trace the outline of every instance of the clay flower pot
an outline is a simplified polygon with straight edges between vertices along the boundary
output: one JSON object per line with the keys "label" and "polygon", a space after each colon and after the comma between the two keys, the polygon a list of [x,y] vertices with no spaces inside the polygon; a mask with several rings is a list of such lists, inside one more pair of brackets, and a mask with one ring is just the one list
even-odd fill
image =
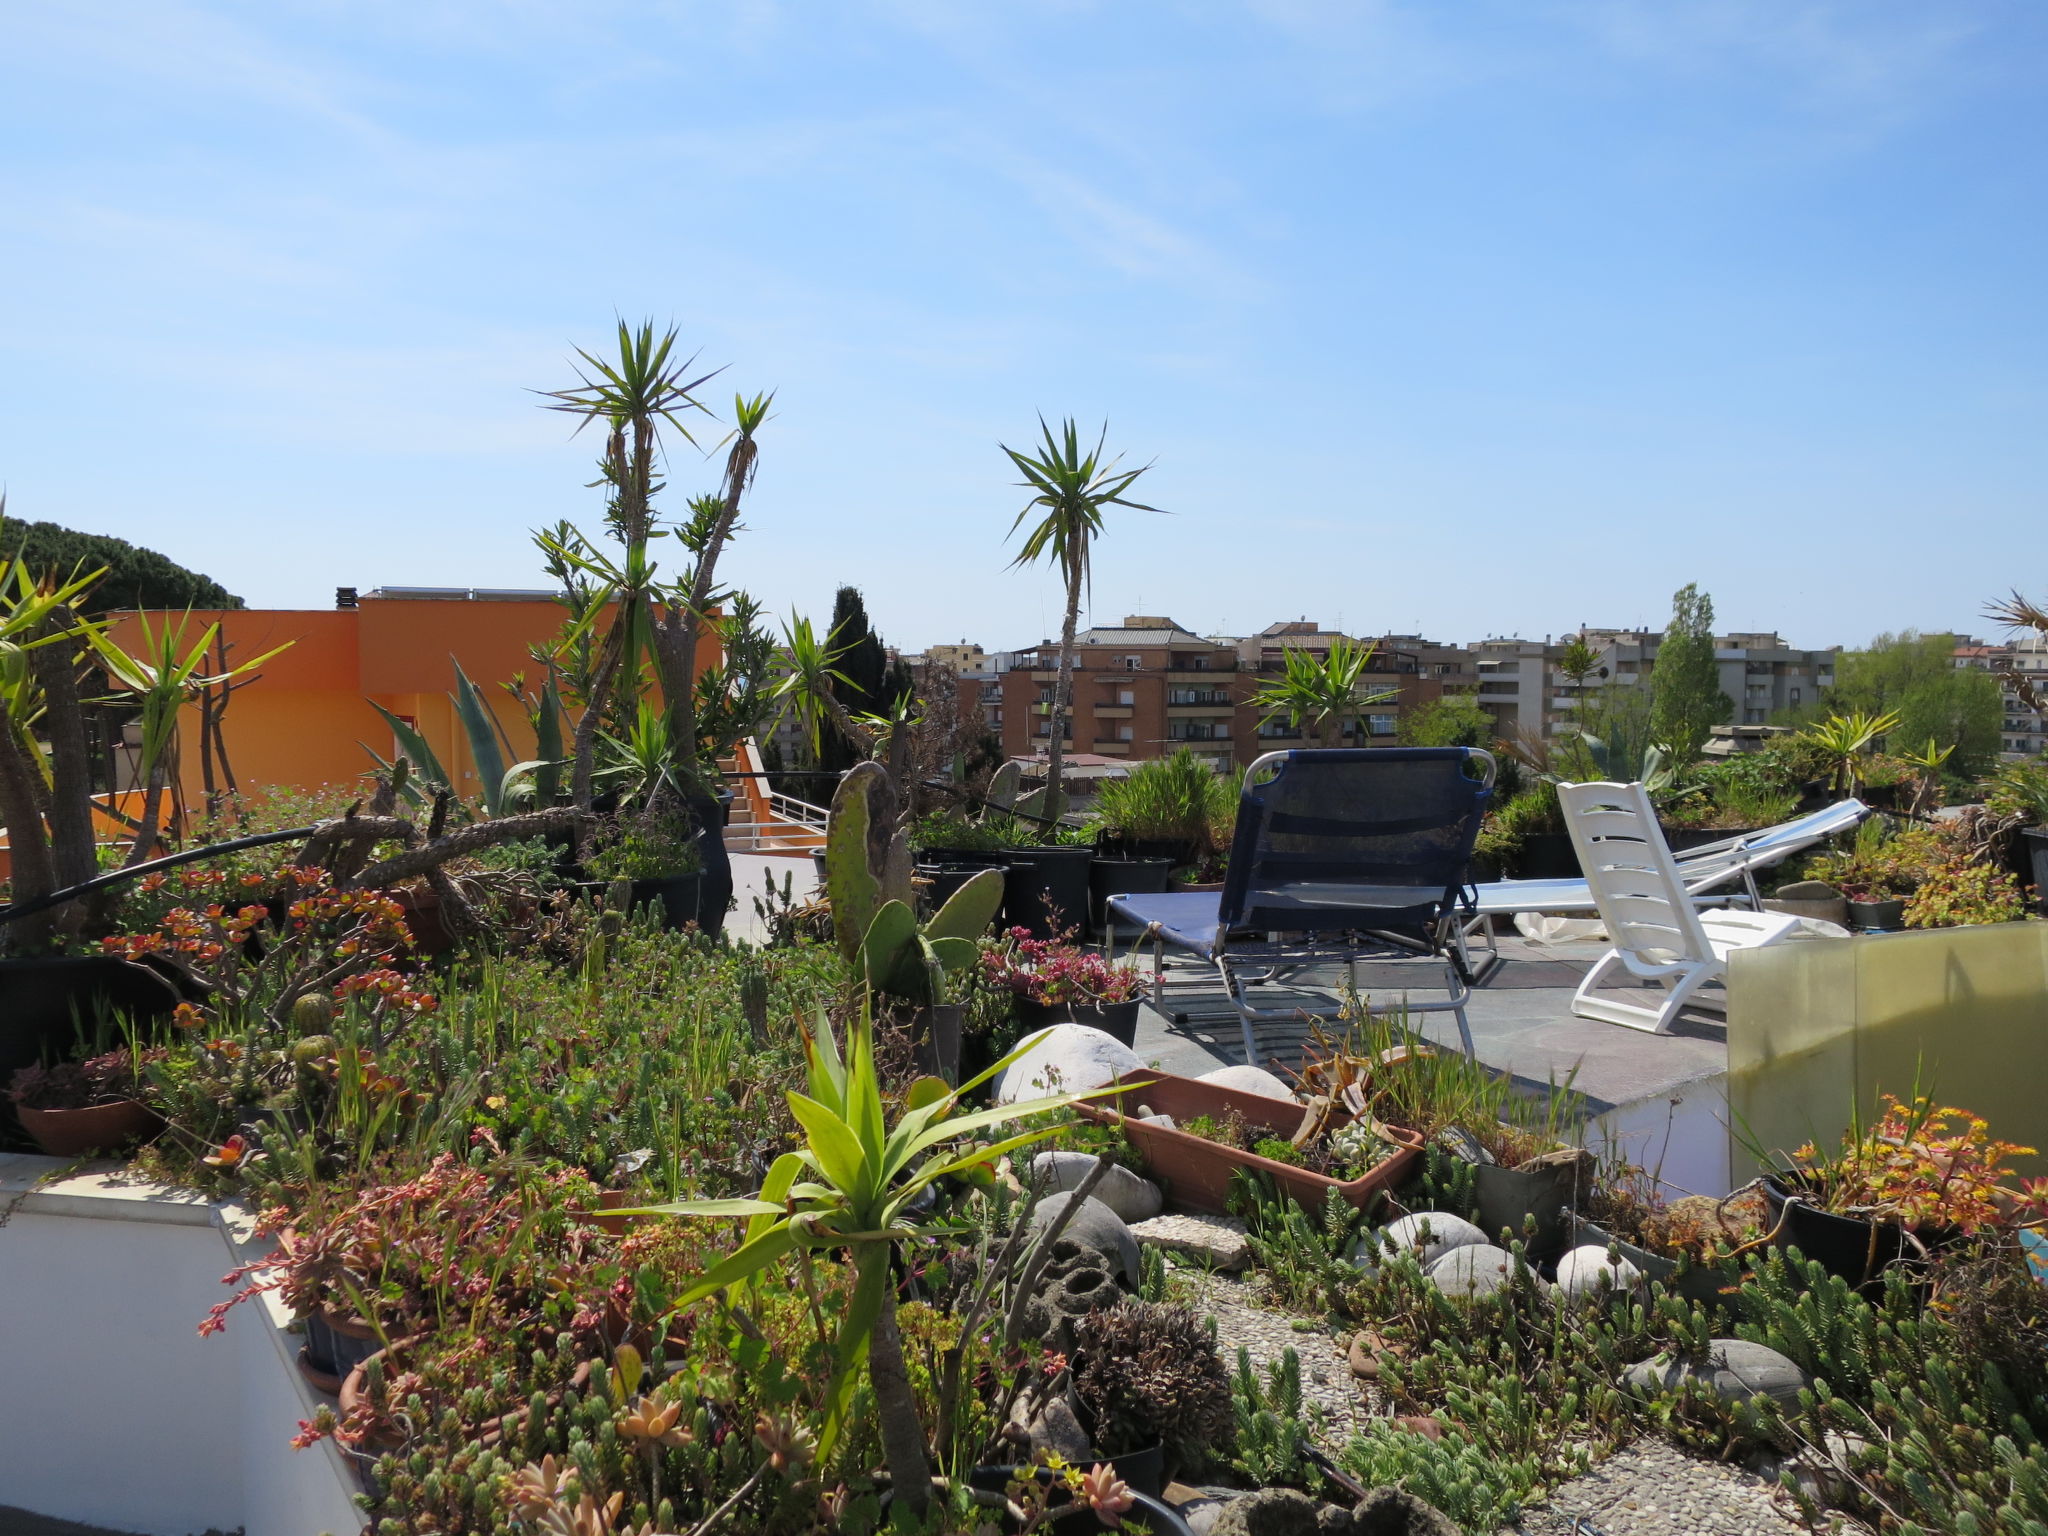
{"label": "clay flower pot", "polygon": [[151,1140],[162,1130],[164,1122],[155,1111],[132,1099],[113,1103],[73,1109],[34,1109],[17,1104],[16,1110],[24,1130],[47,1155],[61,1157],[109,1154],[134,1143]]}

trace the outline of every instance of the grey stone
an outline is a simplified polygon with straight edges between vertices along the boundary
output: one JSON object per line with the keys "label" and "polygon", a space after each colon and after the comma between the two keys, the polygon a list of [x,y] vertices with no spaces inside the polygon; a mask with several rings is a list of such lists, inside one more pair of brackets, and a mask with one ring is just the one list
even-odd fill
{"label": "grey stone", "polygon": [[1514,1275],[1515,1261],[1511,1252],[1493,1245],[1484,1243],[1455,1248],[1436,1261],[1427,1271],[1428,1277],[1445,1295],[1458,1299],[1473,1299],[1494,1294],[1506,1289]]}
{"label": "grey stone", "polygon": [[1268,1488],[1241,1497],[1228,1504],[1210,1529],[1210,1536],[1321,1536],[1319,1517],[1324,1506],[1299,1491],[1282,1488]]}
{"label": "grey stone", "polygon": [[[1112,1271],[1120,1271],[1133,1289],[1138,1285],[1141,1273],[1138,1243],[1126,1223],[1101,1201],[1089,1195],[1061,1231],[1061,1239],[1102,1255]],[[1074,1199],[1070,1191],[1046,1196],[1034,1205],[1029,1219],[1034,1226],[1044,1226],[1054,1219]]]}
{"label": "grey stone", "polygon": [[1556,1283],[1564,1298],[1570,1301],[1590,1300],[1633,1291],[1642,1284],[1643,1276],[1639,1268],[1626,1257],[1611,1258],[1606,1246],[1584,1245],[1567,1252],[1558,1262]]}
{"label": "grey stone", "polygon": [[1178,1513],[1187,1525],[1193,1536],[1214,1536],[1214,1529],[1228,1504],[1233,1501],[1204,1495],[1190,1500],[1178,1506]]}
{"label": "grey stone", "polygon": [[[1157,1185],[1117,1163],[1110,1165],[1094,1188],[1091,1197],[1102,1202],[1126,1222],[1141,1222],[1159,1215],[1163,1207],[1163,1196]],[[1070,1191],[1078,1187],[1096,1165],[1097,1157],[1083,1152],[1052,1150],[1037,1153],[1030,1165],[1034,1183],[1052,1192]]]}
{"label": "grey stone", "polygon": [[1811,1379],[1795,1362],[1766,1346],[1738,1339],[1711,1339],[1705,1361],[1682,1361],[1667,1352],[1631,1367],[1623,1374],[1623,1385],[1644,1395],[1673,1390],[1681,1380],[1689,1378],[1705,1382],[1724,1402],[1743,1408],[1759,1397],[1770,1397],[1786,1407],[1796,1406],[1800,1391],[1811,1385]]}
{"label": "grey stone", "polygon": [[1354,1506],[1350,1514],[1350,1536],[1462,1536],[1460,1528],[1438,1509],[1412,1494],[1396,1487],[1382,1487],[1373,1490]]}
{"label": "grey stone", "polygon": [[996,1081],[994,1099],[999,1103],[1009,1103],[1057,1092],[1081,1091],[1102,1086],[1145,1065],[1135,1052],[1104,1031],[1085,1025],[1067,1023],[1055,1025],[1026,1038],[1024,1054],[1005,1068]]}
{"label": "grey stone", "polygon": [[1292,1102],[1296,1101],[1296,1095],[1282,1079],[1263,1068],[1245,1065],[1231,1065],[1206,1072],[1197,1077],[1199,1081],[1238,1091]]}
{"label": "grey stone", "polygon": [[1420,1212],[1399,1218],[1378,1231],[1361,1239],[1352,1258],[1363,1267],[1377,1262],[1379,1255],[1390,1250],[1412,1252],[1425,1270],[1451,1251],[1460,1247],[1484,1245],[1487,1241],[1484,1233],[1472,1223],[1451,1213],[1439,1212]]}
{"label": "grey stone", "polygon": [[1250,1264],[1250,1254],[1245,1223],[1240,1218],[1203,1214],[1169,1214],[1134,1224],[1130,1230],[1140,1245],[1160,1247],[1223,1271],[1240,1271]]}

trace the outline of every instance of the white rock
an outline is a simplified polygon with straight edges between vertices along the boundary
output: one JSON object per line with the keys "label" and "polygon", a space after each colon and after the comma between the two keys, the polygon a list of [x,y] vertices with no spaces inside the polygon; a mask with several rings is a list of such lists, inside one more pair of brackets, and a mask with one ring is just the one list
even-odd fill
{"label": "white rock", "polygon": [[1639,1268],[1626,1257],[1611,1258],[1606,1246],[1584,1245],[1571,1250],[1560,1259],[1557,1266],[1557,1287],[1567,1300],[1595,1299],[1620,1291],[1633,1290],[1641,1285],[1643,1277]]}
{"label": "white rock", "polygon": [[1455,1248],[1436,1261],[1428,1270],[1428,1278],[1449,1297],[1471,1299],[1494,1294],[1505,1289],[1512,1280],[1515,1263],[1512,1253],[1496,1246],[1482,1243]]}
{"label": "white rock", "polygon": [[[1117,1163],[1109,1166],[1091,1193],[1129,1224],[1157,1217],[1163,1209],[1163,1195],[1157,1185]],[[1051,1150],[1038,1153],[1031,1159],[1031,1173],[1035,1184],[1041,1184],[1047,1193],[1068,1191],[1077,1188],[1098,1162],[1094,1155],[1076,1151]]]}
{"label": "white rock", "polygon": [[1487,1244],[1486,1235],[1474,1224],[1453,1214],[1442,1212],[1421,1212],[1402,1217],[1360,1240],[1353,1253],[1353,1259],[1363,1267],[1375,1265],[1383,1253],[1405,1250],[1414,1253],[1420,1265],[1427,1270],[1445,1255],[1458,1248]]}
{"label": "white rock", "polygon": [[1635,1391],[1646,1394],[1672,1390],[1681,1378],[1689,1377],[1705,1382],[1723,1401],[1745,1411],[1753,1399],[1766,1395],[1786,1407],[1796,1406],[1801,1389],[1811,1385],[1811,1379],[1795,1362],[1764,1345],[1732,1338],[1710,1339],[1707,1356],[1702,1362],[1685,1361],[1665,1353],[1627,1369],[1622,1383]]}
{"label": "white rock", "polygon": [[1247,1093],[1293,1102],[1297,1097],[1284,1081],[1266,1069],[1245,1065],[1234,1065],[1216,1069],[1200,1075],[1196,1080]]}
{"label": "white rock", "polygon": [[1178,1213],[1158,1216],[1131,1226],[1132,1233],[1141,1246],[1156,1246],[1223,1271],[1246,1269],[1251,1261],[1245,1223],[1239,1218],[1205,1214]]}
{"label": "white rock", "polygon": [[1103,1030],[1071,1023],[1054,1025],[1025,1039],[1026,1052],[1006,1068],[996,1082],[995,1102],[1009,1103],[1053,1093],[1079,1091],[1099,1087],[1145,1066],[1136,1053]]}
{"label": "white rock", "polygon": [[1177,1129],[1177,1123],[1171,1116],[1161,1113],[1157,1113],[1139,1117],[1149,1124],[1164,1129]]}

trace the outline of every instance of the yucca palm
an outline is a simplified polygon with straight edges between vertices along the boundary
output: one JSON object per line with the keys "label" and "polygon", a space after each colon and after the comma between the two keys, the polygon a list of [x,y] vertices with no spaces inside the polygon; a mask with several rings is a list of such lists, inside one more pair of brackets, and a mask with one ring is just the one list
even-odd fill
{"label": "yucca palm", "polygon": [[1033,495],[1013,523],[1011,535],[1030,524],[1013,567],[1045,560],[1061,570],[1066,598],[1051,718],[1045,814],[1056,819],[1063,810],[1064,741],[1070,709],[1075,632],[1082,595],[1090,583],[1093,539],[1104,529],[1103,511],[1111,505],[1156,512],[1162,510],[1129,500],[1125,494],[1151,465],[1132,470],[1120,470],[1121,457],[1105,458],[1106,422],[1094,451],[1083,451],[1074,419],[1066,418],[1058,436],[1041,416],[1042,441],[1037,451],[1029,454],[1001,445]]}
{"label": "yucca palm", "polygon": [[1312,737],[1320,747],[1341,745],[1344,725],[1359,718],[1367,706],[1395,698],[1394,690],[1360,693],[1360,681],[1374,656],[1374,646],[1335,639],[1322,659],[1299,647],[1284,650],[1284,676],[1260,689],[1251,701],[1266,710],[1266,721],[1285,716],[1294,730]]}
{"label": "yucca palm", "polygon": [[678,1307],[754,1280],[787,1255],[850,1249],[856,1286],[838,1330],[819,1443],[820,1458],[829,1456],[846,1423],[862,1366],[867,1368],[892,1485],[910,1512],[921,1513],[930,1499],[930,1460],[897,1324],[892,1261],[896,1244],[928,1235],[913,1216],[913,1202],[939,1180],[981,1166],[1059,1134],[1060,1124],[1043,1125],[984,1145],[969,1140],[987,1130],[1049,1114],[1103,1093],[1056,1094],[971,1113],[963,1108],[965,1097],[1022,1053],[1022,1047],[958,1090],[933,1076],[912,1083],[893,1127],[885,1124],[883,1095],[874,1060],[871,1024],[865,1010],[850,1023],[844,1057],[826,1019],[805,1036],[809,1092],[788,1091],[788,1104],[804,1135],[803,1147],[776,1159],[755,1199],[689,1201],[646,1208],[647,1212],[694,1217],[747,1217],[742,1243],[679,1298]]}
{"label": "yucca palm", "polygon": [[1853,795],[1860,786],[1861,759],[1889,732],[1899,727],[1901,716],[1896,710],[1873,714],[1855,710],[1846,715],[1837,714],[1807,729],[1802,735],[1823,750],[1833,766],[1833,787],[1838,794]]}

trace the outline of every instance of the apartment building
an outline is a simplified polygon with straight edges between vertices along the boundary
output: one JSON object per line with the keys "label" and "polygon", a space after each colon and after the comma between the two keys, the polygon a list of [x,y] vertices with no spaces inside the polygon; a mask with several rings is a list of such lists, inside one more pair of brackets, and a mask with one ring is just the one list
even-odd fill
{"label": "apartment building", "polygon": [[[1256,685],[1255,675],[1240,673],[1234,645],[1199,636],[1165,615],[1130,615],[1120,625],[1092,626],[1077,636],[1066,750],[1122,758],[1157,758],[1185,745],[1223,768],[1237,761],[1239,707]],[[1059,642],[1049,640],[1016,652],[1001,678],[1001,733],[1007,757],[1043,756],[1050,748],[1050,715],[1058,669]]]}
{"label": "apartment building", "polygon": [[1549,642],[1496,636],[1470,645],[1474,701],[1494,717],[1496,737],[1511,738],[1521,733],[1541,736],[1550,734],[1554,706],[1548,660]]}
{"label": "apartment building", "polygon": [[[1078,635],[1067,750],[1132,760],[1164,756],[1185,746],[1222,768],[1247,764],[1264,752],[1310,744],[1285,718],[1271,721],[1253,699],[1263,684],[1284,673],[1288,651],[1303,651],[1322,661],[1336,642],[1366,643],[1306,619],[1277,623],[1251,636],[1200,636],[1165,615],[1130,615],[1118,626],[1095,626]],[[1059,659],[1056,640],[1015,653],[1001,680],[1000,726],[1007,756],[1042,756],[1050,746],[1050,710]],[[1442,693],[1442,681],[1425,675],[1415,652],[1380,646],[1360,683],[1361,695],[1390,694],[1391,698],[1366,710],[1362,728],[1347,728],[1348,743],[1392,743],[1400,710]],[[994,725],[996,708],[991,693],[985,704]]]}
{"label": "apartment building", "polygon": [[[1960,635],[1953,654],[1953,665],[2006,674],[2016,674],[2030,682],[2038,701],[2048,704],[2048,636],[2027,635],[1998,645]],[[2048,752],[2048,714],[2030,707],[2008,683],[2003,690],[2004,714],[2002,719],[2001,756],[2012,761]]]}
{"label": "apartment building", "polygon": [[[1359,677],[1359,696],[1379,701],[1366,707],[1361,721],[1347,724],[1344,738],[1347,745],[1390,745],[1395,740],[1399,714],[1443,693],[1443,682],[1426,675],[1416,651],[1323,628],[1317,621],[1303,620],[1277,622],[1254,635],[1234,641],[1241,671],[1256,678],[1253,689],[1284,674],[1289,652],[1306,653],[1320,663],[1337,643],[1372,647],[1371,660]],[[1285,717],[1272,718],[1259,706],[1246,704],[1242,723],[1246,737],[1257,749],[1241,758],[1248,762],[1260,752],[1312,745]]]}

